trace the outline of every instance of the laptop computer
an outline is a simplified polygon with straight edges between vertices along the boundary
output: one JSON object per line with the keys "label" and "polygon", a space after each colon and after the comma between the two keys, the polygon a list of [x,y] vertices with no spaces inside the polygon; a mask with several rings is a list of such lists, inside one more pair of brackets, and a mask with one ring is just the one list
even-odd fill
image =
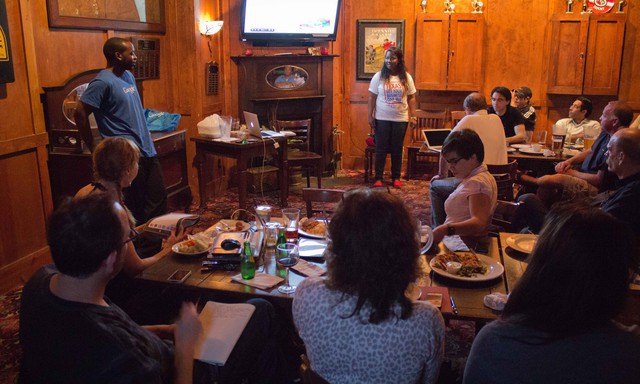
{"label": "laptop computer", "polygon": [[257,115],[251,112],[243,111],[244,116],[247,128],[248,128],[250,135],[260,138],[277,137],[282,137],[283,135],[282,133],[270,130],[261,130]]}
{"label": "laptop computer", "polygon": [[442,146],[445,140],[448,136],[452,129],[423,129],[422,134],[424,138],[424,142],[428,149],[438,152],[442,151]]}

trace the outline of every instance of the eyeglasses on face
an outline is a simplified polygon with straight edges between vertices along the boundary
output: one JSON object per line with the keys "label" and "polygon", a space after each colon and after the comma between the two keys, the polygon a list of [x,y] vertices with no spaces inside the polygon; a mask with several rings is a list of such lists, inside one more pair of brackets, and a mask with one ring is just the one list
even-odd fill
{"label": "eyeglasses on face", "polygon": [[456,157],[458,158],[449,159],[445,159],[446,162],[450,165],[455,165],[464,158],[460,157]]}
{"label": "eyeglasses on face", "polygon": [[136,230],[134,228],[130,228],[130,231],[128,239],[123,242],[123,244],[126,244],[137,239],[140,235],[140,233]]}

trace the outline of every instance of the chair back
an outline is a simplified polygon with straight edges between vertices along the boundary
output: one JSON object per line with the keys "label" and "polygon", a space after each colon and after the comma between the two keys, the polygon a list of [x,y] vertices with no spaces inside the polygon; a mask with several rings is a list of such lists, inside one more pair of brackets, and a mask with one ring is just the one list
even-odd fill
{"label": "chair back", "polygon": [[430,129],[445,128],[446,111],[437,111],[439,112],[430,111],[416,110],[415,115],[417,118],[417,123],[412,131],[412,141],[415,143],[419,143],[424,141],[422,134],[422,129]]}
{"label": "chair back", "polygon": [[460,111],[458,110],[456,111],[451,111],[450,114],[451,114],[452,128],[454,128],[462,118],[466,116],[466,112],[464,110]]}
{"label": "chair back", "polygon": [[324,379],[319,375],[311,369],[311,366],[306,354],[302,354],[301,356],[300,374],[303,384],[329,384],[329,382]]}
{"label": "chair back", "polygon": [[513,222],[516,212],[524,202],[515,202],[500,200],[498,200],[495,211],[494,212],[489,230],[490,235],[495,235],[496,238],[499,232],[516,232],[519,228],[513,228]]}
{"label": "chair back", "polygon": [[289,137],[287,143],[290,149],[297,149],[309,152],[311,147],[311,119],[304,119],[300,120],[276,120],[276,126],[279,131],[284,130],[295,132],[295,136]]}
{"label": "chair back", "polygon": [[513,185],[515,181],[518,167],[517,159],[507,164],[499,165],[487,164],[488,171],[494,176],[498,187],[498,200],[514,201],[515,197]]}
{"label": "chair back", "polygon": [[336,204],[342,200],[345,191],[336,189],[306,188],[302,188],[302,197],[306,204],[307,217],[309,218],[313,217],[316,213],[320,215],[326,215],[330,217],[334,210]]}

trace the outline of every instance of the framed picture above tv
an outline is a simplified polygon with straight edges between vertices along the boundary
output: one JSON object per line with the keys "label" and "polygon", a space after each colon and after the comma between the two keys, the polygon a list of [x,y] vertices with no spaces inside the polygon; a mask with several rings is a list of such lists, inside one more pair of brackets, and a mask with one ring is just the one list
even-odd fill
{"label": "framed picture above tv", "polygon": [[357,80],[370,80],[376,72],[380,71],[384,62],[384,53],[391,47],[395,46],[404,50],[404,34],[405,20],[401,19],[387,20],[363,20],[359,19],[357,22],[356,73]]}

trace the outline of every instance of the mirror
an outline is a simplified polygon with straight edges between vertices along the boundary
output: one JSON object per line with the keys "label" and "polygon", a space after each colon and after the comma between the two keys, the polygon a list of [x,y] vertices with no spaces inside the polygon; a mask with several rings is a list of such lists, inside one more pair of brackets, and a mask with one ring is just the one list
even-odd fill
{"label": "mirror", "polygon": [[98,1],[74,0],[47,0],[48,19],[50,27],[57,28],[71,28],[107,30],[111,29],[121,30],[165,33],[164,14],[164,0],[102,0]]}
{"label": "mirror", "polygon": [[296,89],[304,86],[309,76],[308,72],[304,69],[300,67],[292,65],[284,65],[282,66],[276,67],[269,71],[266,76],[266,82],[273,88],[286,90],[287,89]]}
{"label": "mirror", "polygon": [[[85,83],[78,86],[71,91],[65,98],[62,105],[63,113],[65,117],[71,124],[76,125],[74,115],[77,103],[80,99],[82,95],[87,88],[89,83]],[[97,124],[93,113],[89,115],[89,120],[91,128],[97,128]]]}

